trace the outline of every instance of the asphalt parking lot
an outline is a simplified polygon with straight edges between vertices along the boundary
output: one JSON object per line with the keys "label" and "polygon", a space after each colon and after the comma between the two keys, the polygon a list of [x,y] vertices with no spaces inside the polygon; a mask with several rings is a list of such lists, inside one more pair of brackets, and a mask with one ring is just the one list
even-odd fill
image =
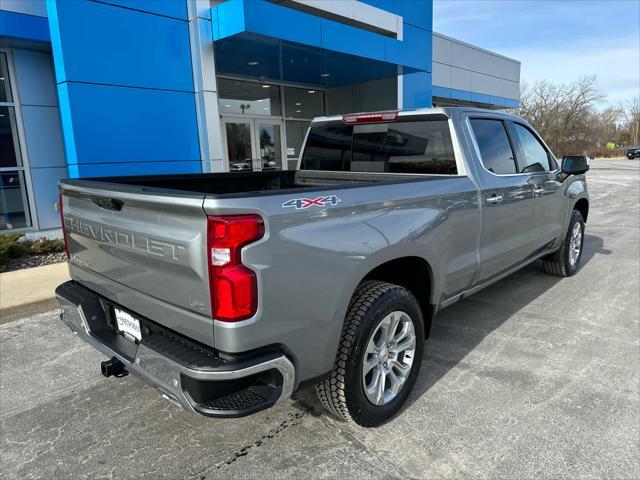
{"label": "asphalt parking lot", "polygon": [[215,420],[189,415],[170,404],[136,378],[104,379],[99,373],[102,356],[75,338],[58,320],[56,310],[0,325],[0,477],[11,479],[40,478],[147,478],[151,479],[300,478],[640,478],[640,213],[640,161],[594,161],[588,179],[592,199],[582,269],[576,276],[565,280],[547,275],[537,263],[440,313],[428,342],[421,374],[407,408],[394,420],[381,428],[368,430],[337,421],[323,411],[311,391],[305,390],[280,406],[243,419]]}

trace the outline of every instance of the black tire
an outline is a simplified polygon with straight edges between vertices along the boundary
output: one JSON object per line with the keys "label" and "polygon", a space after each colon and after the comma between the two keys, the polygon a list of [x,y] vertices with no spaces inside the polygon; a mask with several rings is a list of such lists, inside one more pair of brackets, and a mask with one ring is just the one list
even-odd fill
{"label": "black tire", "polygon": [[[559,250],[543,259],[544,269],[546,273],[563,277],[568,277],[573,275],[578,271],[584,248],[584,240],[585,224],[581,213],[577,210],[573,210],[569,225],[562,244]],[[570,260],[570,246],[572,233],[576,223],[580,224],[581,231],[580,236],[580,251],[576,261],[572,263]]]}
{"label": "black tire", "polygon": [[[419,304],[411,292],[401,286],[379,281],[366,281],[359,286],[350,303],[343,329],[333,370],[330,375],[316,385],[316,392],[322,404],[336,416],[364,427],[374,427],[383,424],[395,415],[402,406],[414,385],[419,371],[424,349],[424,324]],[[407,314],[414,328],[416,341],[412,364],[404,382],[394,398],[382,405],[376,405],[367,399],[363,382],[363,365],[366,355],[367,344],[383,319],[393,312],[398,311]]]}

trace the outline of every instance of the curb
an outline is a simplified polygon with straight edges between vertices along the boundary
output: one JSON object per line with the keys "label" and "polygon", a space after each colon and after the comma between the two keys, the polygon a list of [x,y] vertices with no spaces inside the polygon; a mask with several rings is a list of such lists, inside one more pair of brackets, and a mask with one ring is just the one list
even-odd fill
{"label": "curb", "polygon": [[68,266],[66,262],[30,268],[0,273],[0,324],[5,323],[21,318],[57,309],[58,303],[55,297],[55,288],[69,279]]}
{"label": "curb", "polygon": [[4,309],[0,309],[0,325],[24,318],[54,310],[59,308],[59,304],[56,298],[53,298],[41,301]]}

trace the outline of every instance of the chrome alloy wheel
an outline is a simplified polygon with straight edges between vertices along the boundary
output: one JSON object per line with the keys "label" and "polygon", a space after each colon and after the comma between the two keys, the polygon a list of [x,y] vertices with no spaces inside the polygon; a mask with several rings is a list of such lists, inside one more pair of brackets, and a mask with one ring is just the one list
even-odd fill
{"label": "chrome alloy wheel", "polygon": [[572,230],[570,239],[569,248],[569,262],[572,267],[576,264],[581,252],[582,244],[582,226],[580,222],[576,222]]}
{"label": "chrome alloy wheel", "polygon": [[400,391],[407,380],[413,364],[416,345],[416,337],[414,324],[410,316],[402,311],[394,311],[384,317],[375,329],[368,342],[364,358],[362,370],[362,378],[364,390],[368,400],[375,405],[385,405],[394,399]]}

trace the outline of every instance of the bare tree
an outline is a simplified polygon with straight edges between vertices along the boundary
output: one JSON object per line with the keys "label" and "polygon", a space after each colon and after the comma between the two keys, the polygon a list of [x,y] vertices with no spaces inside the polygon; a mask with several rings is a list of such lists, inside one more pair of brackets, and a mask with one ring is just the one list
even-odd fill
{"label": "bare tree", "polygon": [[623,121],[624,139],[630,144],[634,146],[640,145],[640,97],[637,96],[632,99],[620,105],[621,114]]}
{"label": "bare tree", "polygon": [[530,86],[524,83],[521,90],[520,108],[517,113],[532,124],[557,155],[573,153],[582,153],[576,150],[594,148],[590,139],[591,128],[589,120],[594,118],[595,106],[605,98],[597,86],[595,76],[583,77],[572,83],[556,85],[546,81],[539,81]]}

